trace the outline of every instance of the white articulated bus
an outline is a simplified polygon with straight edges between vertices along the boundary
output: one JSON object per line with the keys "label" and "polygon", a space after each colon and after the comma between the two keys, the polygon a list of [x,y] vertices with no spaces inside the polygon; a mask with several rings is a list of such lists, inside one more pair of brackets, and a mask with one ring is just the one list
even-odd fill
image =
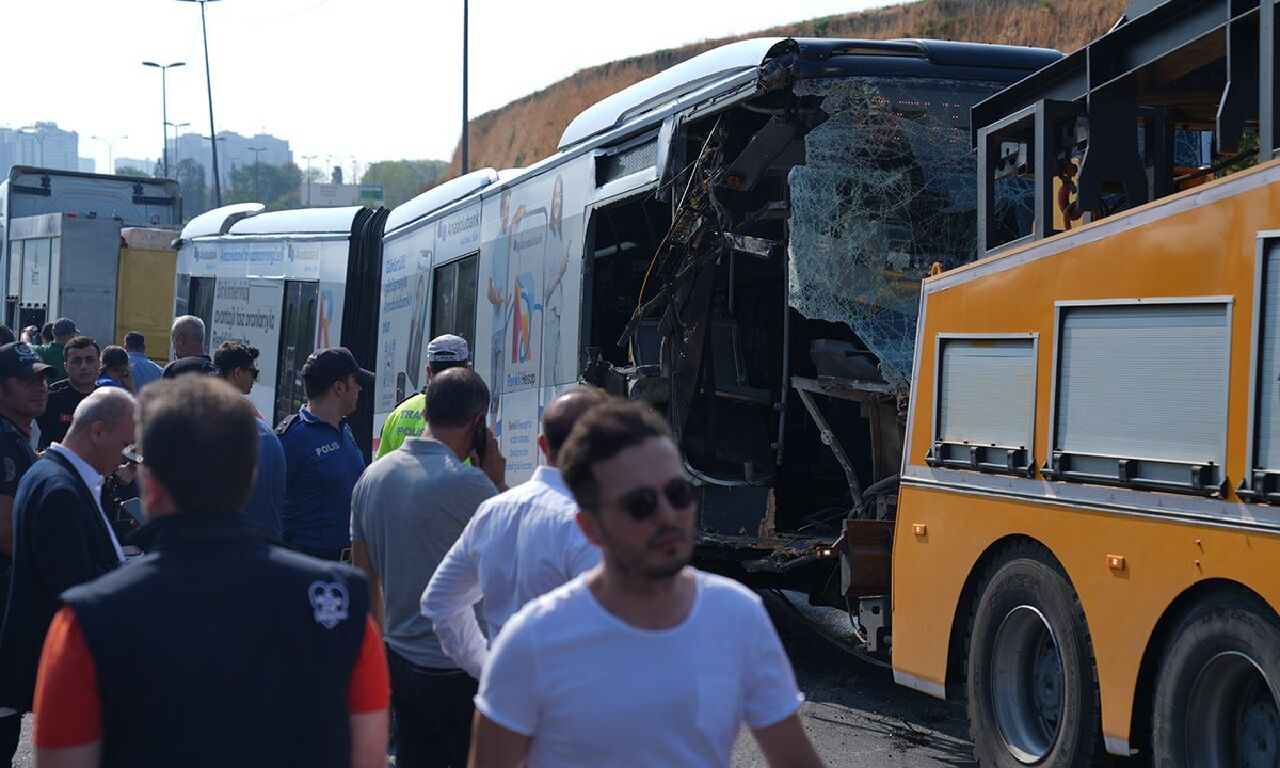
{"label": "white articulated bus", "polygon": [[898,473],[921,279],[935,263],[950,269],[975,258],[975,174],[969,134],[970,106],[1061,56],[1048,50],[917,40],[882,41],[757,39],[716,48],[609,97],[583,112],[564,131],[557,154],[519,171],[478,171],[425,194],[393,211],[385,235],[377,348],[376,428],[400,401],[423,387],[424,344],[449,331],[467,337],[476,369],[493,390],[491,425],[508,460],[508,482],[526,480],[539,461],[536,441],[542,409],[557,391],[583,380],[652,404],[668,417],[700,490],[699,553],[748,582],[810,589],[815,600],[845,606],[847,596],[834,545],[850,515],[893,515],[876,500]]}
{"label": "white articulated bus", "polygon": [[[264,212],[259,204],[240,204],[209,211],[193,219],[183,231],[179,243],[175,315],[191,314],[204,319],[209,353],[225,340],[238,340],[259,348],[259,379],[250,396],[261,414],[273,424],[298,409],[305,399],[300,371],[308,355],[317,348],[346,345],[366,367],[371,366],[373,295],[376,289],[382,226],[387,211],[355,207]],[[364,396],[352,427],[367,445],[370,396]]]}

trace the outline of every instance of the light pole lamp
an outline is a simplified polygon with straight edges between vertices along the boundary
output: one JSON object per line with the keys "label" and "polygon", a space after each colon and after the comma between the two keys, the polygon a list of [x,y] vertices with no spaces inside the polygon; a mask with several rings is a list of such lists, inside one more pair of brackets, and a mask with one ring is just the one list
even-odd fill
{"label": "light pole lamp", "polygon": [[110,138],[93,135],[90,139],[101,141],[108,146],[108,173],[114,174],[115,170],[113,162],[113,151],[114,143],[120,140],[129,138],[125,135]]}
{"label": "light pole lamp", "polygon": [[310,170],[311,172],[311,162],[319,156],[314,154],[312,155],[307,155],[302,157],[306,162],[306,171],[307,193],[306,204],[309,208],[311,204],[311,188],[312,180]]}
{"label": "light pole lamp", "polygon": [[185,66],[185,62],[176,62],[165,65],[149,61],[143,61],[143,66],[160,69],[162,76],[162,175],[167,178],[169,174],[168,167],[167,138],[167,69]]}
{"label": "light pole lamp", "polygon": [[[209,111],[210,137],[216,137],[213,108],[206,19],[205,14],[205,4],[216,0],[178,0],[182,2],[196,2],[200,4],[202,33],[206,71],[206,79]],[[217,141],[211,139],[211,154],[212,174],[214,189],[215,207],[221,207],[222,203],[221,192],[221,186],[218,168]]]}

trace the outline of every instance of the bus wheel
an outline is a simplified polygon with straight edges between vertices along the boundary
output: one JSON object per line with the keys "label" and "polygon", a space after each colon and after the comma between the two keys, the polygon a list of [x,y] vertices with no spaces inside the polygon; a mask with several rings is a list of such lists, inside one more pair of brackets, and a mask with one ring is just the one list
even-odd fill
{"label": "bus wheel", "polygon": [[1060,768],[1089,765],[1099,752],[1099,705],[1091,649],[1081,606],[1064,574],[1044,549],[1026,541],[1010,546],[992,567],[979,591],[971,622],[966,679],[968,712],[976,759],[983,766],[1046,766]]}
{"label": "bus wheel", "polygon": [[1218,593],[1194,606],[1171,635],[1157,678],[1152,718],[1152,752],[1157,768],[1191,766],[1199,768],[1276,768],[1280,763],[1280,624],[1271,610],[1254,599],[1238,593]]}

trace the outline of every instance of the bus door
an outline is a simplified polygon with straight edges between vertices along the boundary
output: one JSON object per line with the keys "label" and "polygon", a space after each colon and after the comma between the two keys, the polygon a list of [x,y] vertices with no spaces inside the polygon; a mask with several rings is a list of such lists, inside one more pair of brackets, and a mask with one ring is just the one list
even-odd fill
{"label": "bus door", "polygon": [[274,425],[291,413],[297,412],[305,400],[305,391],[302,379],[302,368],[308,357],[313,352],[317,318],[319,283],[314,281],[285,281],[284,287],[275,383],[275,410],[271,416]]}

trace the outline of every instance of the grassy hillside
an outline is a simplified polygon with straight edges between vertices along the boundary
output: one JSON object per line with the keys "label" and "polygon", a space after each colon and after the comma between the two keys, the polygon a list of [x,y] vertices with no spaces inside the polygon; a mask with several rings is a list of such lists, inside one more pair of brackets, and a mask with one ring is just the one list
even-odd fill
{"label": "grassy hillside", "polygon": [[[826,17],[759,31],[743,37],[780,36],[868,38],[920,37],[1057,48],[1064,51],[1072,51],[1108,29],[1123,13],[1125,0],[922,0],[865,12]],[[524,166],[553,153],[564,128],[580,111],[606,96],[713,47],[742,38],[730,37],[703,41],[583,69],[569,77],[493,111],[474,118],[470,124],[469,166],[502,168]],[[457,175],[460,160],[456,149],[445,179]]]}

